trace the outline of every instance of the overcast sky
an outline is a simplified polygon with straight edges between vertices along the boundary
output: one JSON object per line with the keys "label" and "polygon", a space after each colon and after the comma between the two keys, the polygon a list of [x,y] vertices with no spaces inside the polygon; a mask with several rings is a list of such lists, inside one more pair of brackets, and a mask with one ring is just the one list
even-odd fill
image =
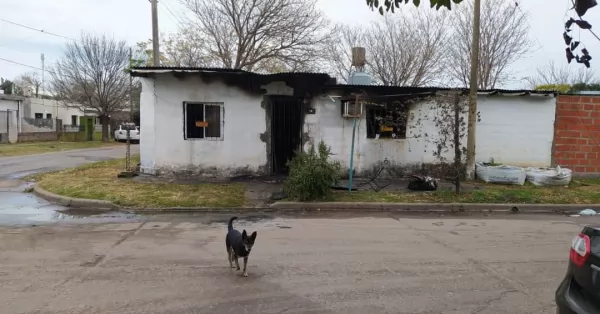
{"label": "overcast sky", "polygon": [[[151,38],[151,17],[150,2],[146,0],[13,0],[0,0],[0,18],[75,39],[83,31],[105,32],[113,34],[117,38],[133,43]],[[536,46],[536,50],[517,62],[512,69],[517,79],[503,88],[520,88],[526,86],[518,79],[533,74],[537,67],[553,61],[560,65],[566,64],[562,35],[564,18],[571,0],[518,0],[523,11],[530,14],[531,35]],[[0,58],[41,68],[40,54],[44,52],[47,66],[60,57],[66,39],[30,30],[0,21]],[[378,13],[370,11],[363,0],[319,0],[318,6],[335,22],[354,24],[366,23],[379,17]],[[175,15],[183,14],[184,10],[178,3],[179,0],[160,0],[159,5],[159,24],[160,32],[176,32],[177,26]],[[587,31],[581,31],[581,38],[593,57],[592,68],[600,66],[600,42]],[[12,79],[22,73],[33,69],[0,60],[0,77]],[[600,24],[600,6],[590,10],[585,17],[592,25]],[[425,5],[420,9],[428,9],[428,1],[421,1]],[[573,69],[584,65],[572,64]]]}

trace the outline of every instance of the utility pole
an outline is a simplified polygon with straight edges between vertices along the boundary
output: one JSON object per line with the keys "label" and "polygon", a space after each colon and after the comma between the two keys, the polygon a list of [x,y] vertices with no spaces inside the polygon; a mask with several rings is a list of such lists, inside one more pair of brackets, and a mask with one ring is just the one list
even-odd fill
{"label": "utility pole", "polygon": [[156,67],[160,66],[159,38],[157,8],[158,0],[151,0],[152,16],[152,31],[153,53],[153,65]]}
{"label": "utility pole", "polygon": [[42,100],[43,105],[44,103],[44,96],[43,98],[44,93],[45,69],[45,58],[43,52],[41,55],[42,77],[41,92]]}
{"label": "utility pole", "polygon": [[[128,124],[127,128],[126,157],[126,172],[129,172],[131,169],[131,156],[130,152],[131,144],[131,135],[130,130],[132,126]],[[130,111],[129,118],[129,122],[133,122],[133,83],[131,74],[130,72],[129,79],[129,107]],[[129,50],[129,66],[131,69],[132,63],[132,47]]]}
{"label": "utility pole", "polygon": [[[130,116],[130,122],[133,122],[133,78],[130,74],[129,78],[130,98],[129,96]],[[130,47],[129,51],[130,69],[133,63],[133,55],[132,48]]]}
{"label": "utility pole", "polygon": [[475,179],[475,161],[476,139],[476,126],[478,118],[477,103],[478,79],[479,52],[480,32],[480,22],[481,0],[474,0],[474,7],[473,28],[471,54],[470,83],[469,104],[468,125],[467,146],[466,175],[468,179]]}

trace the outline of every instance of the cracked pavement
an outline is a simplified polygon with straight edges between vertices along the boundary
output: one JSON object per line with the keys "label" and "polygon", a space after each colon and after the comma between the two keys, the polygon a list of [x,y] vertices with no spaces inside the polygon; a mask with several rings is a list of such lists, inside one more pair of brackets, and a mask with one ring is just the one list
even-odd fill
{"label": "cracked pavement", "polygon": [[64,222],[28,228],[8,227],[0,228],[0,313],[325,313],[438,313],[473,314],[554,313],[554,292],[566,270],[570,241],[583,224],[599,220],[556,216],[444,217],[408,217],[381,215],[365,217],[350,215],[343,216],[313,215],[302,218],[279,216],[260,216],[234,223],[235,228],[258,231],[257,241],[249,260],[249,277],[245,278],[229,268],[224,241],[227,216],[187,214],[137,217],[117,222],[85,224]]}

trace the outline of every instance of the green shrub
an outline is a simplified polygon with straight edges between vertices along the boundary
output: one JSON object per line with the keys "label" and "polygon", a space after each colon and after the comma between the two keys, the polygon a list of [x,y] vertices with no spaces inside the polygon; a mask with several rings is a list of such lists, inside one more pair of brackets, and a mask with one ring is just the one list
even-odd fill
{"label": "green shrub", "polygon": [[322,140],[316,150],[313,144],[307,152],[300,152],[291,160],[287,164],[290,171],[284,186],[285,193],[288,197],[302,201],[314,201],[327,199],[331,194],[331,186],[337,184],[340,177],[340,166],[339,162],[330,162],[329,159],[331,153],[330,149]]}

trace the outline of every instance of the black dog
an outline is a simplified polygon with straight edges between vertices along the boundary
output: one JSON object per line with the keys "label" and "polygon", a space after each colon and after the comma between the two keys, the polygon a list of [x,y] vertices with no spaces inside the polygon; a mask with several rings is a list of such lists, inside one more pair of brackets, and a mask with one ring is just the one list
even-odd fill
{"label": "black dog", "polygon": [[232,262],[235,261],[236,266],[236,270],[240,270],[238,259],[239,257],[243,257],[244,263],[243,272],[243,276],[246,277],[248,276],[247,269],[247,265],[248,257],[254,244],[257,235],[256,231],[252,233],[249,238],[245,230],[241,233],[237,230],[233,228],[233,221],[237,219],[237,217],[231,217],[228,223],[228,232],[226,238],[226,245],[228,256],[229,264],[231,268],[234,268]]}

